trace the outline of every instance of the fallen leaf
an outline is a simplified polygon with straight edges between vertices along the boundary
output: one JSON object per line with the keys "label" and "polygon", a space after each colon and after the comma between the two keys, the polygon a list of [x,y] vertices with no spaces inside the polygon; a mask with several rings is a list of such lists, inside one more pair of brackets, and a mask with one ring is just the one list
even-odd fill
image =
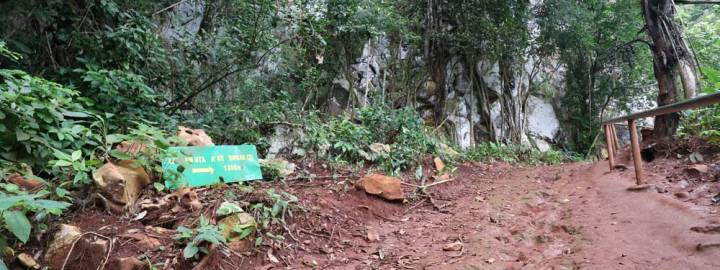
{"label": "fallen leaf", "polygon": [[464,244],[456,240],[456,242],[448,244],[445,246],[443,248],[444,251],[461,251],[463,248]]}
{"label": "fallen leaf", "polygon": [[368,227],[367,230],[367,240],[371,242],[375,242],[379,240],[379,235],[377,231],[370,227]]}
{"label": "fallen leaf", "polygon": [[444,170],[445,166],[444,162],[438,157],[434,158],[434,163],[435,167],[438,172],[442,172]]}
{"label": "fallen leaf", "polygon": [[279,264],[280,262],[272,253],[272,249],[268,249],[267,255],[270,262],[274,263],[275,264]]}
{"label": "fallen leaf", "polygon": [[134,218],[132,219],[135,221],[141,220],[142,219],[147,215],[147,211],[143,211],[141,212]]}

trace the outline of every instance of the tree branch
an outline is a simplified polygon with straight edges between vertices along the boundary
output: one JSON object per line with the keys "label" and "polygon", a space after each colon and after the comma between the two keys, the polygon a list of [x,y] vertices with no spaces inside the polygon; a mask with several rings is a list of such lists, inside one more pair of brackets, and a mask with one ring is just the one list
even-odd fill
{"label": "tree branch", "polygon": [[631,45],[638,42],[643,43],[647,45],[651,48],[653,47],[653,44],[643,39],[636,39],[628,42],[617,47],[619,47]]}
{"label": "tree branch", "polygon": [[[242,71],[255,67],[259,66],[268,54],[281,45],[290,40],[291,39],[285,39],[275,45],[263,53],[264,54],[255,61],[252,65],[243,65],[225,73],[222,75],[213,79],[206,83],[201,84],[201,86],[197,89],[192,92],[187,96],[183,98],[176,104],[171,108],[169,114],[172,115],[185,104],[190,101],[199,94],[203,92],[211,87],[229,76]],[[169,104],[175,103],[174,101]]]}
{"label": "tree branch", "polygon": [[674,0],[675,4],[720,4],[720,0]]}
{"label": "tree branch", "polygon": [[154,16],[164,12],[173,8],[182,3],[186,1],[187,0],[182,0],[180,1],[175,3],[156,12],[152,14]]}

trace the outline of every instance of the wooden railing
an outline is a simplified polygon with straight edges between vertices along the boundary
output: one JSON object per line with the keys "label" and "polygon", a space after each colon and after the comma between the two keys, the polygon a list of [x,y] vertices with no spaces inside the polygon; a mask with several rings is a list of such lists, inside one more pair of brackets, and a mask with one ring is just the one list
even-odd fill
{"label": "wooden railing", "polygon": [[641,186],[646,186],[643,175],[642,162],[636,123],[637,119],[673,113],[705,106],[720,103],[720,92],[706,95],[680,102],[655,108],[655,109],[648,110],[608,120],[602,122],[604,128],[608,152],[610,170],[615,169],[615,159],[614,155],[617,149],[620,147],[618,142],[614,124],[627,121],[630,134],[632,154],[636,177],[636,185]]}

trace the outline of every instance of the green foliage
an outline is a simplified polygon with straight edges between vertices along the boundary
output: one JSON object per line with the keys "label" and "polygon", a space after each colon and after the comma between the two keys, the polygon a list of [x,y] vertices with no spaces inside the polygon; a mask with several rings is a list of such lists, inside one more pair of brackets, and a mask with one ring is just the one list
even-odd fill
{"label": "green foliage", "polygon": [[382,1],[335,0],[331,0],[328,4],[330,8],[329,13],[332,21],[327,22],[334,25],[340,33],[367,37],[380,35],[392,32],[400,32],[404,30],[404,18],[399,14],[395,10],[390,3]]}
{"label": "green foliage", "polygon": [[292,216],[292,205],[298,202],[298,198],[290,193],[284,192],[278,193],[272,188],[266,191],[267,195],[273,202],[273,206],[267,206],[261,203],[251,206],[251,209],[255,211],[256,215],[255,215],[260,224],[262,229],[268,229],[271,223],[284,223],[286,215]]}
{"label": "green foliage", "polygon": [[244,212],[240,206],[236,204],[227,202],[223,202],[220,206],[216,211],[217,216],[224,216],[231,215],[231,214]]}
{"label": "green foliage", "polygon": [[21,59],[21,55],[12,51],[10,51],[7,47],[6,42],[2,40],[0,40],[0,56],[10,59],[12,61],[16,61]]}
{"label": "green foliage", "polygon": [[490,61],[507,61],[510,57],[521,61],[528,47],[529,35],[527,24],[531,15],[528,2],[515,0],[465,0],[449,2],[449,14],[457,14],[460,23],[458,29],[445,33],[445,29],[437,29],[442,32],[434,34],[446,35],[449,40],[451,46],[479,55]]}
{"label": "green foliage", "polygon": [[55,159],[50,161],[49,165],[56,169],[55,175],[60,175],[62,180],[72,178],[73,184],[87,184],[91,183],[90,175],[94,169],[98,167],[101,161],[94,159],[84,159],[83,154],[81,150],[76,150],[69,154],[59,150],[55,150],[53,153]]}
{"label": "green foliage", "polygon": [[[159,128],[148,123],[136,122],[136,127],[129,130],[127,134],[110,134],[106,136],[104,141],[106,146],[103,149],[103,154],[106,159],[108,155],[118,160],[133,160],[136,164],[145,168],[155,175],[161,175],[164,173],[174,173],[172,172],[163,172],[161,161],[171,157],[167,150],[172,146],[181,146],[185,144],[179,137],[170,134]],[[123,152],[116,150],[110,150],[112,145],[123,141],[132,143],[140,147],[139,151],[132,153]]]}
{"label": "green foliage", "polygon": [[497,161],[512,163],[521,163],[533,165],[548,165],[559,164],[566,161],[578,161],[579,159],[571,154],[552,149],[544,152],[532,148],[513,146],[508,146],[501,143],[489,142],[485,142],[467,150],[462,153],[462,160],[490,162]]}
{"label": "green foliage", "polygon": [[209,112],[196,118],[183,121],[193,126],[202,126],[207,127],[208,134],[213,138],[216,143],[241,144],[256,144],[261,152],[269,147],[267,137],[272,129],[273,124],[295,123],[300,121],[298,113],[295,109],[292,99],[286,91],[271,88],[261,80],[246,79],[238,87],[232,97],[224,100]]}
{"label": "green foliage", "polygon": [[22,162],[30,165],[38,171],[46,170],[49,160],[53,158],[56,152],[66,149],[80,150],[87,146],[88,142],[92,141],[92,133],[87,124],[91,120],[90,115],[83,105],[84,98],[79,98],[77,92],[54,83],[18,70],[10,70],[0,69],[0,120],[0,146],[2,158],[13,161]]}
{"label": "green foliage", "polygon": [[606,117],[611,107],[621,111],[628,111],[636,104],[654,98],[648,90],[653,81],[647,74],[652,74],[652,62],[649,50],[637,32],[644,24],[637,2],[630,0],[608,1],[601,0],[583,1],[561,0],[544,0],[536,12],[540,34],[537,41],[539,54],[553,57],[557,56],[567,69],[565,76],[565,90],[560,97],[560,104],[556,107],[563,119],[563,129],[569,134],[566,144],[569,149],[579,152],[585,152],[592,144],[602,117]]}
{"label": "green foliage", "polygon": [[198,229],[193,230],[182,226],[177,228],[178,235],[173,238],[187,244],[183,250],[183,258],[193,258],[200,252],[207,254],[208,252],[207,248],[202,244],[209,243],[218,245],[227,243],[218,226],[212,224],[211,225],[209,220],[201,215]]}
{"label": "green foliage", "polygon": [[686,112],[684,117],[681,122],[680,135],[687,136],[698,136],[704,138],[714,144],[720,145],[720,105],[714,105],[707,108],[698,109]]}
{"label": "green foliage", "polygon": [[[293,217],[293,208],[297,207],[298,199],[295,195],[283,191],[279,193],[271,188],[266,191],[267,197],[273,202],[272,206],[265,205],[264,203],[259,203],[255,204],[250,207],[256,220],[257,220],[259,224],[256,228],[260,235],[256,239],[255,245],[260,246],[266,238],[281,243],[284,241],[284,236],[271,233],[271,225],[280,225],[285,228],[286,216]],[[242,234],[243,231],[249,230],[249,228],[233,228]]]}
{"label": "green foliage", "polygon": [[705,85],[704,92],[708,94],[714,93],[720,91],[720,70],[718,70],[708,67],[707,67],[703,69],[703,71],[706,78],[705,83]]}
{"label": "green foliage", "polygon": [[[68,208],[70,204],[66,202],[52,200],[43,198],[51,196],[50,192],[43,190],[34,194],[29,194],[16,185],[8,183],[0,183],[1,190],[0,191],[0,210],[3,220],[0,224],[0,232],[6,231],[11,233],[24,244],[28,241],[33,225],[43,228],[48,227],[43,223],[48,214],[56,215],[60,215],[64,209]],[[0,243],[7,243],[7,234],[0,234]],[[33,220],[32,225],[27,216],[33,214]],[[0,245],[0,251],[6,247]]]}
{"label": "green foliage", "polygon": [[680,5],[678,8],[678,14],[683,26],[683,32],[689,44],[700,67],[700,71],[706,80],[701,81],[704,92],[711,93],[720,90],[720,6],[716,5]]}
{"label": "green foliage", "polygon": [[421,156],[425,154],[433,154],[436,150],[435,143],[421,120],[411,108],[405,108],[396,110],[381,106],[370,106],[358,110],[357,117],[353,118],[349,115],[344,115],[330,119],[327,123],[310,122],[307,127],[306,146],[316,150],[319,156],[343,164],[349,164],[367,162],[375,162],[388,172],[393,173],[413,167]]}
{"label": "green foliage", "polygon": [[143,76],[131,72],[127,70],[115,70],[95,69],[83,70],[79,69],[75,71],[82,73],[82,80],[89,85],[84,86],[85,91],[93,100],[91,109],[113,115],[110,130],[121,130],[127,127],[134,121],[141,119],[152,121],[163,121],[165,116],[156,101],[158,97],[154,90],[147,85]]}
{"label": "green foliage", "polygon": [[505,145],[505,144],[493,142],[486,142],[478,145],[463,152],[463,156],[465,160],[480,161],[494,161],[498,160],[506,162],[516,162],[520,159],[516,153],[516,150],[511,147]]}

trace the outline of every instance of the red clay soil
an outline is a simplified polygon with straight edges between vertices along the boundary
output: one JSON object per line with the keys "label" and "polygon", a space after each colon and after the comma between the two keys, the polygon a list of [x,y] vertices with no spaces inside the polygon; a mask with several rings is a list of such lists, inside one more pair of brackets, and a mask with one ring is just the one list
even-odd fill
{"label": "red clay soil", "polygon": [[[634,184],[632,170],[608,172],[606,162],[591,164],[569,164],[561,166],[526,168],[472,164],[461,166],[456,181],[431,188],[436,207],[423,201],[419,207],[412,203],[388,218],[370,218],[357,225],[358,234],[340,235],[335,240],[311,239],[326,244],[318,250],[310,249],[298,255],[300,259],[290,262],[288,267],[294,269],[318,267],[324,269],[714,269],[720,268],[720,235],[694,232],[691,227],[716,224],[720,221],[716,205],[701,206],[650,190],[643,192],[630,192],[625,189]],[[379,240],[371,243],[362,232],[363,226],[379,233]],[[462,243],[462,249],[455,251],[444,251],[443,247],[456,242]],[[647,180],[652,183],[666,180],[651,173]]]}
{"label": "red clay soil", "polygon": [[[633,169],[609,172],[607,162],[570,164],[540,167],[519,167],[500,163],[490,164],[471,163],[459,166],[452,181],[430,187],[425,194],[410,185],[404,185],[408,203],[391,203],[355,189],[350,178],[345,181],[326,179],[307,181],[289,181],[285,184],[263,182],[255,185],[255,191],[246,194],[237,186],[215,187],[198,191],[208,216],[230,190],[235,192],[241,201],[257,202],[267,188],[290,192],[300,199],[299,206],[284,226],[274,225],[274,229],[285,236],[285,241],[265,244],[244,254],[218,253],[202,269],[720,269],[720,229],[714,228],[720,223],[719,206],[709,202],[716,183],[705,180],[690,181],[690,185],[678,186],[685,174],[675,172],[686,166],[681,160],[658,159],[646,165],[648,182],[658,187],[641,192],[625,191],[635,183]],[[192,269],[198,263],[181,260],[182,246],[169,235],[151,235],[159,239],[162,248],[154,250],[141,249],[133,240],[121,237],[129,230],[147,231],[150,224],[108,214],[94,208],[71,215],[66,222],[79,226],[83,231],[95,231],[118,239],[111,260],[124,256],[143,256],[161,269]],[[676,192],[687,192],[690,196],[678,199]],[[186,227],[195,222],[192,217],[185,217]],[[68,269],[93,268],[69,265]],[[174,229],[178,223],[163,225]]]}

